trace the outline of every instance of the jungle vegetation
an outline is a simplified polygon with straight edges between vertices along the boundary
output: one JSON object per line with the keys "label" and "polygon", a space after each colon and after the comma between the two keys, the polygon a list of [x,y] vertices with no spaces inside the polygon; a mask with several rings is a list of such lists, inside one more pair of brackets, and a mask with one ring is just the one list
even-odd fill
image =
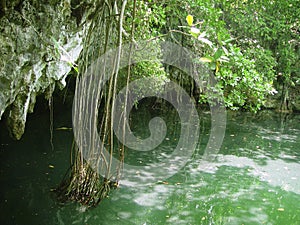
{"label": "jungle vegetation", "polygon": [[[223,95],[226,107],[232,110],[247,110],[255,112],[267,106],[270,99],[276,99],[279,103],[276,108],[284,111],[294,109],[292,100],[300,92],[296,89],[300,84],[299,62],[300,44],[300,12],[298,0],[276,1],[246,0],[242,1],[228,0],[194,0],[180,1],[176,0],[116,1],[99,0],[95,2],[94,12],[89,15],[90,25],[85,37],[83,49],[78,65],[74,67],[77,75],[77,79],[82,79],[91,62],[99,57],[112,48],[120,46],[124,43],[135,43],[141,40],[150,40],[157,39],[170,41],[190,49],[195,55],[195,59],[206,65],[216,78],[217,83],[215,87]],[[118,72],[119,58],[117,57],[113,74],[107,83],[106,88],[96,94],[101,96],[99,104],[103,106],[103,111],[96,116],[99,122],[99,129],[92,132],[99,132],[112,155],[117,147],[121,164],[124,160],[124,146],[115,144],[112,127],[113,122],[112,115],[116,93],[130,82],[141,77],[150,77],[157,83],[172,80],[179,84],[200,104],[204,105],[210,102],[207,93],[209,89],[201,90],[190,77],[183,72],[157,62],[145,62],[134,64]],[[68,176],[57,190],[62,198],[66,200],[75,200],[87,205],[96,205],[107,196],[111,188],[117,187],[121,174],[122,164],[113,175],[110,159],[105,162],[105,178],[100,177],[83,158],[82,149],[74,143],[73,165]],[[84,2],[77,1],[77,5],[71,4],[79,24],[81,19],[80,8],[84,8]],[[143,93],[142,85],[137,92]]]}
{"label": "jungle vegetation", "polygon": [[[1,41],[0,80],[0,118],[4,115],[11,133],[16,139],[20,139],[24,132],[27,112],[33,112],[37,96],[43,94],[50,109],[50,131],[52,139],[53,127],[53,94],[56,89],[65,87],[67,78],[76,80],[74,114],[81,118],[73,124],[89,131],[89,136],[84,136],[84,132],[74,132],[76,139],[72,147],[71,166],[60,186],[55,189],[61,201],[73,200],[89,206],[95,206],[115,188],[122,177],[122,169],[126,147],[117,141],[114,134],[113,125],[116,119],[114,114],[117,93],[125,87],[125,96],[129,95],[128,84],[145,77],[154,82],[142,83],[135,87],[136,94],[143,96],[150,87],[157,94],[165,84],[171,81],[181,86],[202,109],[211,104],[212,98],[222,96],[226,109],[256,112],[263,109],[273,109],[283,112],[300,111],[300,21],[300,0],[185,0],[51,0],[47,1],[23,0],[0,0]],[[193,64],[203,65],[215,78],[213,86],[197,86],[195,81],[183,71],[159,61],[146,61],[135,63],[132,54],[133,48],[142,41],[167,41],[183,47],[193,53],[193,58],[186,58]],[[112,49],[118,49],[110,62],[113,67],[95,81],[86,79],[86,73],[96,73],[98,68],[93,66],[95,61]],[[95,113],[84,118],[85,109],[90,109],[89,102],[95,101]],[[127,51],[127,67],[120,68],[122,52]],[[97,87],[106,76],[110,76],[102,89]],[[100,134],[103,145],[92,141]],[[157,52],[164,55],[156,45],[149,52]],[[83,149],[86,142],[95,144],[89,149]],[[93,168],[101,163],[101,174]],[[112,155],[120,161],[113,165]],[[126,126],[125,122],[120,124],[124,133]],[[91,127],[89,118],[96,125]],[[123,105],[127,108],[127,97]],[[198,77],[205,81],[206,77]],[[134,105],[138,107],[138,100]]]}
{"label": "jungle vegetation", "polygon": [[[182,1],[176,0],[116,1],[100,0],[94,2],[94,10],[89,16],[89,27],[86,34],[80,59],[74,69],[78,81],[83,78],[91,63],[112,48],[121,47],[125,43],[135,43],[142,40],[149,40],[158,39],[173,42],[189,49],[195,54],[195,59],[206,65],[211,72],[216,78],[217,83],[214,88],[224,96],[225,107],[232,110],[247,110],[255,112],[267,106],[272,98],[280,103],[272,107],[285,111],[293,110],[293,101],[297,101],[297,89],[300,84],[300,69],[299,65],[300,55],[300,9],[298,0],[279,1],[245,0],[241,1],[229,0],[190,0]],[[145,62],[134,64],[119,71],[120,58],[116,57],[114,70],[104,89],[95,92],[99,97],[102,110],[94,119],[98,124],[97,129],[92,133],[100,133],[110,154],[118,155],[120,163],[116,168],[111,168],[112,163],[109,159],[104,162],[105,177],[100,177],[97,172],[90,168],[89,163],[84,160],[82,148],[75,143],[73,147],[73,163],[68,175],[57,190],[62,200],[74,200],[90,206],[96,205],[109,194],[110,189],[117,187],[119,178],[121,180],[122,163],[124,159],[124,146],[115,143],[113,132],[114,117],[113,113],[115,97],[118,91],[129,83],[142,77],[149,77],[155,79],[157,83],[171,80],[179,84],[201,105],[208,104],[210,100],[206,91],[195,85],[195,81],[183,72],[169,66],[163,65],[159,62]],[[75,1],[70,6],[78,20],[79,25],[82,16],[81,11],[85,6],[85,2]],[[92,149],[91,156],[100,149]],[[132,60],[129,53],[128,61]],[[144,87],[139,87],[141,92]]]}

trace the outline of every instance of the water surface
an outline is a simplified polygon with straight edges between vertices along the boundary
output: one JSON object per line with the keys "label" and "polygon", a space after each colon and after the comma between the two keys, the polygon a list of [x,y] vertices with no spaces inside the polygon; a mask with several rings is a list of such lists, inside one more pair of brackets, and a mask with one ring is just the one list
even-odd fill
{"label": "water surface", "polygon": [[[175,175],[165,180],[158,180],[151,185],[134,187],[126,185],[126,179],[121,182],[120,188],[112,192],[108,198],[102,201],[99,207],[88,209],[75,203],[62,204],[58,203],[50,190],[58,185],[68,168],[70,155],[69,151],[72,141],[72,130],[56,130],[57,127],[71,127],[70,111],[55,114],[53,142],[54,150],[50,146],[49,118],[48,114],[30,116],[25,134],[21,141],[16,142],[9,139],[1,123],[0,160],[0,175],[1,187],[0,202],[1,224],[90,224],[123,224],[275,224],[300,224],[300,115],[281,115],[270,112],[264,112],[254,115],[247,113],[228,113],[226,132],[221,149],[216,156],[214,162],[206,162],[201,159],[210,134],[210,118],[209,113],[198,113],[201,119],[199,142],[191,160]],[[167,123],[168,131],[164,141],[158,148],[148,152],[127,151],[126,159],[128,163],[137,164],[149,164],[172,152],[180,134],[180,123],[176,114],[160,110],[141,107],[133,113],[131,125],[133,132],[143,138],[149,136],[148,121],[154,114],[163,117]]]}

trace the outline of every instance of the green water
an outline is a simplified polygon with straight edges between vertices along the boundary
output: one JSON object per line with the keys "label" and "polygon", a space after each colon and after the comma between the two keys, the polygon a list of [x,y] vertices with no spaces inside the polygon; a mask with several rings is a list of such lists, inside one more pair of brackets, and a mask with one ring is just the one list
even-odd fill
{"label": "green water", "polygon": [[[74,203],[62,204],[58,203],[50,190],[58,184],[69,167],[69,151],[72,141],[72,130],[56,130],[57,127],[71,127],[70,111],[55,114],[53,139],[54,149],[51,150],[49,128],[49,114],[31,116],[28,121],[26,132],[22,140],[17,142],[10,140],[1,123],[0,144],[0,178],[1,184],[0,205],[0,225],[11,224],[86,224],[90,225],[97,224],[129,224],[281,224],[300,225],[300,115],[284,115],[268,112],[261,113],[255,116],[247,113],[228,113],[226,133],[221,149],[213,163],[206,163],[200,160],[209,137],[210,123],[209,113],[200,113],[200,135],[198,145],[191,160],[177,173],[166,180],[156,182],[149,186],[130,187],[121,182],[120,188],[112,192],[108,198],[101,202],[98,207],[89,209]],[[149,135],[148,124],[149,119],[153,113],[161,116],[167,121],[168,129],[166,139],[161,146],[153,151],[140,153],[127,151],[127,162],[136,163],[150,163],[159,159],[161,152],[168,154],[177,145],[176,141],[180,132],[180,123],[176,121],[176,117],[162,111],[153,109],[149,110],[144,109],[133,114],[132,128],[135,134],[145,138]]]}

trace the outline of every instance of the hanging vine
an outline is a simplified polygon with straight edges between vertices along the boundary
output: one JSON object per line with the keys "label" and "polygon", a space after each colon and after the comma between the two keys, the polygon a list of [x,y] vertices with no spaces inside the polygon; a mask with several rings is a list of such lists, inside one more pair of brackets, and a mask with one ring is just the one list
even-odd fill
{"label": "hanging vine", "polygon": [[[88,141],[92,141],[99,135],[104,144],[100,146],[94,145],[87,151],[81,143],[74,143],[72,147],[72,161],[70,170],[56,191],[61,201],[76,201],[88,206],[94,206],[107,196],[112,188],[116,188],[121,175],[122,164],[124,160],[124,145],[119,151],[119,164],[116,168],[112,168],[112,161],[113,155],[117,148],[114,143],[114,134],[113,130],[115,99],[117,93],[118,77],[122,47],[123,31],[123,21],[127,0],[120,2],[116,1],[99,1],[97,4],[97,10],[89,28],[85,41],[81,60],[78,67],[80,76],[77,78],[76,87],[77,95],[80,101],[73,108],[75,114],[81,115],[82,120],[76,121],[79,126],[86,127],[90,120],[94,121],[98,125],[93,127],[88,136]],[[112,74],[104,88],[97,87],[97,81],[88,82],[82,91],[79,84],[82,80],[88,78],[89,73],[97,73],[98,68],[92,63],[108,51],[108,49],[118,48],[117,53],[113,60],[113,69],[108,72]],[[97,113],[82,118],[82,108],[90,107],[89,102],[92,101],[94,96],[90,96],[85,93],[93,93],[99,101],[95,106]],[[79,132],[74,135],[82,142],[86,141],[85,134]],[[99,81],[104,80],[105,74],[100,74]],[[109,157],[105,157],[105,151],[109,152]],[[104,105],[103,111],[100,110],[100,105]],[[101,168],[101,173],[94,168]],[[87,158],[93,159],[90,162]],[[133,28],[131,35],[133,38]],[[130,71],[127,72],[129,77]]]}

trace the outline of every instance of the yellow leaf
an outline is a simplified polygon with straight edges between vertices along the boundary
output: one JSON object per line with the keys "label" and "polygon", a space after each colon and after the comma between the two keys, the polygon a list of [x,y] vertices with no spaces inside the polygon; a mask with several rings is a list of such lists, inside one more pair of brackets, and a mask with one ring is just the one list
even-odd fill
{"label": "yellow leaf", "polygon": [[218,73],[220,66],[220,62],[218,60],[216,63],[216,73]]}
{"label": "yellow leaf", "polygon": [[212,62],[212,60],[208,58],[204,57],[201,57],[200,60],[202,62],[210,62],[208,63]]}
{"label": "yellow leaf", "polygon": [[189,26],[192,26],[193,22],[193,16],[192,15],[188,15],[186,18],[186,20]]}
{"label": "yellow leaf", "polygon": [[56,128],[56,130],[72,130],[72,128],[64,127],[58,127],[60,128]]}

